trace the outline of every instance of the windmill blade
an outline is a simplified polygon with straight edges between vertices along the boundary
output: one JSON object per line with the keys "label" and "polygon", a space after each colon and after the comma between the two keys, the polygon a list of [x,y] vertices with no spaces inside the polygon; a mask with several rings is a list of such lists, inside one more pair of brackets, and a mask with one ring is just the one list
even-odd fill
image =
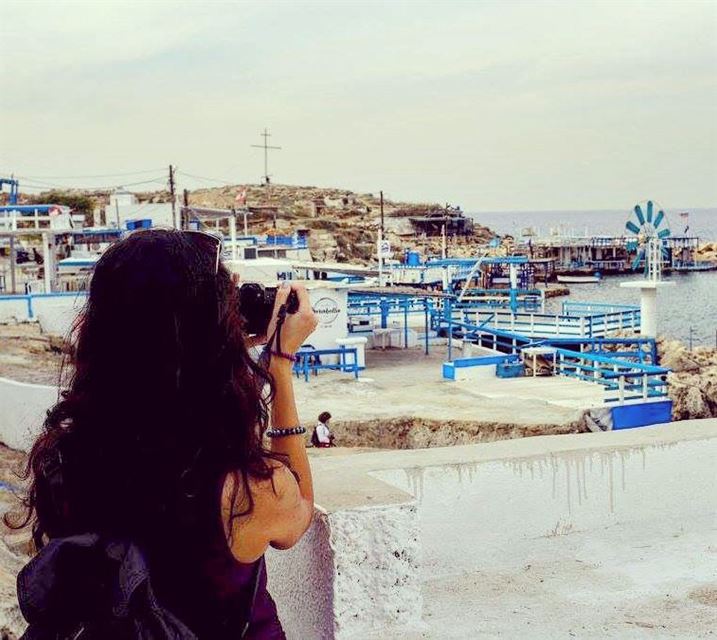
{"label": "windmill blade", "polygon": [[641,208],[640,205],[636,205],[634,209],[634,211],[636,215],[640,225],[641,226],[645,224],[645,218]]}
{"label": "windmill blade", "polygon": [[670,233],[670,229],[664,229],[658,233],[657,236],[658,238],[662,239],[670,236],[671,232]]}
{"label": "windmill blade", "polygon": [[657,214],[654,221],[653,225],[656,229],[658,228],[665,217],[665,214],[663,210],[660,210]]}
{"label": "windmill blade", "polygon": [[649,224],[652,221],[653,209],[653,202],[648,200],[647,205],[647,215],[646,219]]}
{"label": "windmill blade", "polygon": [[636,257],[633,262],[632,267],[633,270],[637,270],[639,268],[640,262],[644,259],[645,255],[645,250],[643,247],[638,253]]}
{"label": "windmill blade", "polygon": [[631,221],[626,222],[626,228],[630,231],[636,235],[639,235],[640,231],[640,228]]}

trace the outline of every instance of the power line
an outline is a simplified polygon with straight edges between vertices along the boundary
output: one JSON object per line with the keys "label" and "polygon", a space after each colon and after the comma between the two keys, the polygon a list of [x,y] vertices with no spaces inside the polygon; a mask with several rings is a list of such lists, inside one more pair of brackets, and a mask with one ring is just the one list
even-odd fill
{"label": "power line", "polygon": [[195,179],[202,180],[209,182],[221,183],[228,186],[234,186],[237,182],[233,182],[222,179],[211,178],[197,175],[188,173],[180,170],[176,170],[176,174]]}
{"label": "power line", "polygon": [[156,183],[166,185],[166,181],[163,177],[159,176],[151,179],[133,182],[129,183],[100,186],[86,186],[62,185],[55,183],[49,183],[26,176],[17,176],[18,180],[21,181],[21,188],[26,185],[29,187],[38,187],[63,190],[72,189],[91,191],[111,190],[120,186],[125,187],[137,186],[145,184]]}
{"label": "power line", "polygon": [[34,177],[40,180],[46,180],[59,179],[63,180],[78,179],[86,179],[105,178],[120,177],[138,175],[149,173],[154,173],[165,170],[162,168],[154,168],[156,169],[142,170],[129,172],[106,174],[86,175],[64,176],[36,176]]}

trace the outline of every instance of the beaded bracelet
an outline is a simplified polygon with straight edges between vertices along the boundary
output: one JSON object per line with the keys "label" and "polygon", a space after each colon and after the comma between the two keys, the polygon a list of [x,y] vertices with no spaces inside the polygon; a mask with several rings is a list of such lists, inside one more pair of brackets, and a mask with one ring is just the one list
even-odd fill
{"label": "beaded bracelet", "polygon": [[279,357],[288,360],[292,362],[296,362],[296,355],[288,353],[273,350],[269,353],[273,356]]}
{"label": "beaded bracelet", "polygon": [[302,426],[298,426],[291,428],[275,428],[269,429],[265,432],[267,437],[271,438],[278,437],[282,437],[296,435],[302,435],[306,433],[306,428]]}
{"label": "beaded bracelet", "polygon": [[292,362],[296,362],[296,355],[266,348],[265,347],[262,354],[264,358],[269,358],[273,356],[281,358],[288,360]]}

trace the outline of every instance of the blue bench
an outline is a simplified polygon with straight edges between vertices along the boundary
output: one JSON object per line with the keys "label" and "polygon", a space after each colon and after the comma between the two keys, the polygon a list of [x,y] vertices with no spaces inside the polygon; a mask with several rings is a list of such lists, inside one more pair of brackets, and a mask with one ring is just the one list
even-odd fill
{"label": "blue bench", "polygon": [[506,354],[504,355],[487,355],[456,359],[448,362],[444,362],[442,368],[443,378],[449,380],[456,380],[456,369],[489,366],[496,366],[500,364],[515,364],[520,362],[520,358],[514,354]]}

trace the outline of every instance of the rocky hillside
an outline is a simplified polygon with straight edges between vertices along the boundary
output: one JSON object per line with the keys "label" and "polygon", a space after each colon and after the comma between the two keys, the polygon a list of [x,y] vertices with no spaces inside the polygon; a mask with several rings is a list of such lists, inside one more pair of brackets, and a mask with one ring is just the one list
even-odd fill
{"label": "rocky hillside", "polygon": [[[247,207],[258,211],[249,219],[251,232],[263,233],[275,229],[279,233],[301,227],[311,229],[310,246],[314,260],[369,262],[375,256],[378,230],[380,225],[380,199],[378,194],[361,194],[341,189],[277,185],[264,186],[239,185],[197,190],[190,193],[189,200],[191,205],[224,208],[236,207],[236,195],[245,190]],[[393,247],[416,249],[425,254],[440,254],[440,238],[417,237],[408,217],[440,214],[444,210],[441,205],[428,203],[419,204],[393,201],[384,199],[385,235]],[[471,236],[459,237],[450,240],[453,255],[469,255],[474,254],[476,245],[484,243],[494,235],[490,230],[477,224]]]}
{"label": "rocky hillside", "polygon": [[[188,193],[189,204],[201,207],[228,209],[237,205],[237,195],[246,191],[246,204],[253,212],[249,220],[250,233],[285,232],[301,227],[310,229],[310,247],[315,260],[370,262],[375,256],[380,217],[380,194],[361,194],[343,189],[273,184],[268,186],[258,185],[238,185],[194,190]],[[418,236],[409,221],[410,217],[444,213],[443,205],[435,203],[416,203],[398,202],[384,199],[385,237],[397,249],[416,249],[425,254],[440,255],[440,238]],[[495,235],[488,229],[476,223],[472,235],[449,238],[448,244],[451,256],[475,256],[477,244],[483,244]],[[109,203],[109,193],[105,191],[89,192],[69,190],[67,196],[89,195],[99,208]],[[155,191],[136,194],[141,202],[168,202],[170,196],[167,191]],[[459,210],[449,209],[451,215],[460,214]]]}

